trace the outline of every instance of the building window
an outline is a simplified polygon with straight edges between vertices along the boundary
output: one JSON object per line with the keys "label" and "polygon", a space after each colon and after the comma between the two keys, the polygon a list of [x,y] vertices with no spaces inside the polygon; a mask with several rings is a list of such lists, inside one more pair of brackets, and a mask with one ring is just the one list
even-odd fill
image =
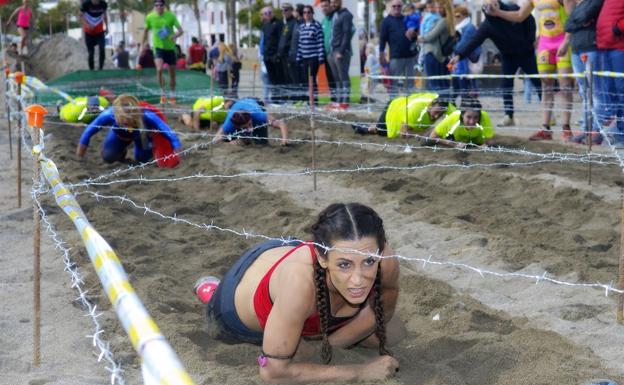
{"label": "building window", "polygon": [[222,9],[220,12],[220,21],[221,25],[224,25],[224,12]]}
{"label": "building window", "polygon": [[215,21],[213,20],[215,20],[214,15],[214,11],[212,11],[210,12],[211,16],[211,19],[210,17],[211,21],[211,24],[214,24]]}

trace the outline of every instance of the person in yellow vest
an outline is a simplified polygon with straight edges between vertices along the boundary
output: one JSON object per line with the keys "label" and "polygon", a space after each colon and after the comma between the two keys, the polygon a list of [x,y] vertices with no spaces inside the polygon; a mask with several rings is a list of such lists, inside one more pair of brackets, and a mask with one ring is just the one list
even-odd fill
{"label": "person in yellow vest", "polygon": [[181,121],[187,126],[194,128],[195,130],[204,129],[215,129],[224,122],[227,114],[227,109],[233,104],[233,100],[224,98],[223,96],[215,96],[213,97],[201,97],[197,99],[193,105],[192,114],[182,114]]}
{"label": "person in yellow vest", "polygon": [[397,97],[388,103],[379,117],[378,121],[375,126],[355,125],[351,125],[355,132],[361,134],[376,134],[390,138],[405,137],[412,135],[427,137],[435,122],[443,115],[447,116],[455,110],[455,106],[446,99],[435,93],[416,93],[406,97]]}
{"label": "person in yellow vest", "polygon": [[88,97],[78,97],[59,108],[59,116],[62,121],[72,123],[83,123],[87,124],[94,120],[97,116],[109,106],[109,102],[104,96],[94,96]]}
{"label": "person in yellow vest", "polygon": [[430,134],[431,142],[458,148],[465,148],[471,145],[476,146],[489,145],[493,144],[494,129],[488,113],[482,109],[481,103],[475,98],[466,96],[462,98],[460,109],[453,112],[436,125]]}

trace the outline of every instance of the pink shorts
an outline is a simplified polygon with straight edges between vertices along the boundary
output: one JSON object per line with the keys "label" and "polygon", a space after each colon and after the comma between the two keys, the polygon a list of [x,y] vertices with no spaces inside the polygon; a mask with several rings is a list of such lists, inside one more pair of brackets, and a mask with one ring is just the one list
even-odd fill
{"label": "pink shorts", "polygon": [[571,59],[570,48],[565,56],[557,56],[557,51],[565,39],[565,34],[558,35],[560,36],[552,37],[540,36],[538,44],[537,61],[538,69],[540,73],[554,73],[558,69],[571,68]]}

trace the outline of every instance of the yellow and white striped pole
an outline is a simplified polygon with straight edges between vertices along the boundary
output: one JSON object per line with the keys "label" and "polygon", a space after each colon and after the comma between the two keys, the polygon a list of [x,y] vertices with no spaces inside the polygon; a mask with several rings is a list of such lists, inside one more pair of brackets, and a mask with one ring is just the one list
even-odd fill
{"label": "yellow and white striped pole", "polygon": [[134,348],[142,359],[143,370],[149,372],[149,379],[155,379],[159,384],[176,385],[190,385],[194,384],[176,354],[160,331],[158,327],[147,311],[132,287],[117,255],[106,241],[91,225],[71,192],[64,186],[54,162],[44,156],[42,146],[38,145],[33,148],[33,152],[38,158],[43,174],[50,185],[58,205],[70,218],[81,236],[86,247],[89,257],[102,284],[104,291],[112,304],[123,327],[127,333]]}

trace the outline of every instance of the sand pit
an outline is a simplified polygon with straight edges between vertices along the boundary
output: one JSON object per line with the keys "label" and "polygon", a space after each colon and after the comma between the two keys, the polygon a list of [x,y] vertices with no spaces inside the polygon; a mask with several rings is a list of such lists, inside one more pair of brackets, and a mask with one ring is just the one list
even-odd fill
{"label": "sand pit", "polygon": [[[415,149],[410,155],[394,149],[325,145],[317,146],[319,169],[352,168],[356,166],[451,164],[463,167],[430,167],[409,171],[382,171],[318,175],[318,192],[312,192],[312,178],[284,176],[204,179],[197,178],[176,182],[136,182],[75,188],[78,200],[92,223],[118,253],[135,289],[197,383],[260,384],[255,359],[260,349],[250,345],[228,345],[210,340],[205,332],[204,310],[191,291],[195,279],[207,273],[221,276],[242,251],[257,241],[165,220],[116,199],[94,199],[89,191],[111,196],[124,196],[163,214],[199,223],[206,223],[278,237],[289,236],[307,238],[306,231],[318,209],[336,201],[359,201],[375,208],[384,220],[391,243],[400,255],[466,263],[493,271],[543,273],[569,281],[602,282],[616,281],[619,232],[619,187],[622,174],[617,166],[593,166],[593,186],[587,187],[586,163],[554,162],[520,166],[511,163],[533,161],[540,158],[515,155]],[[613,316],[614,297],[605,298],[601,290],[572,288],[520,279],[486,277],[453,267],[436,267],[403,261],[398,314],[405,323],[408,337],[391,349],[402,365],[400,373],[387,384],[579,384],[591,378],[619,378],[624,371],[618,348],[623,341]],[[310,145],[298,144],[283,150],[275,145],[267,147],[243,147],[223,145],[190,153],[175,171],[148,167],[122,176],[154,178],[206,174],[231,174],[248,170],[291,171],[309,167]],[[97,149],[103,135],[96,137],[84,162],[72,156],[81,129],[52,124],[46,150],[57,163],[65,181],[74,183],[112,171],[116,166],[102,164]],[[139,383],[138,361],[120,325],[108,316],[108,334],[116,354],[126,367],[127,383]],[[330,140],[358,140],[383,143],[382,137],[354,137],[348,126],[316,122],[320,137]],[[529,143],[514,137],[503,137],[500,142],[510,148],[527,148],[535,152],[574,151],[569,145]],[[68,239],[78,246],[79,238],[70,222],[61,215],[49,196],[44,198],[45,206]],[[373,351],[357,348],[337,352],[334,362],[360,362],[377,354]],[[86,279],[101,309],[111,308],[93,272]],[[288,121],[294,138],[309,138],[309,120],[301,118]],[[185,147],[208,139],[182,137]],[[88,264],[84,249],[80,248],[81,263]],[[470,165],[502,163],[494,167]]]}

